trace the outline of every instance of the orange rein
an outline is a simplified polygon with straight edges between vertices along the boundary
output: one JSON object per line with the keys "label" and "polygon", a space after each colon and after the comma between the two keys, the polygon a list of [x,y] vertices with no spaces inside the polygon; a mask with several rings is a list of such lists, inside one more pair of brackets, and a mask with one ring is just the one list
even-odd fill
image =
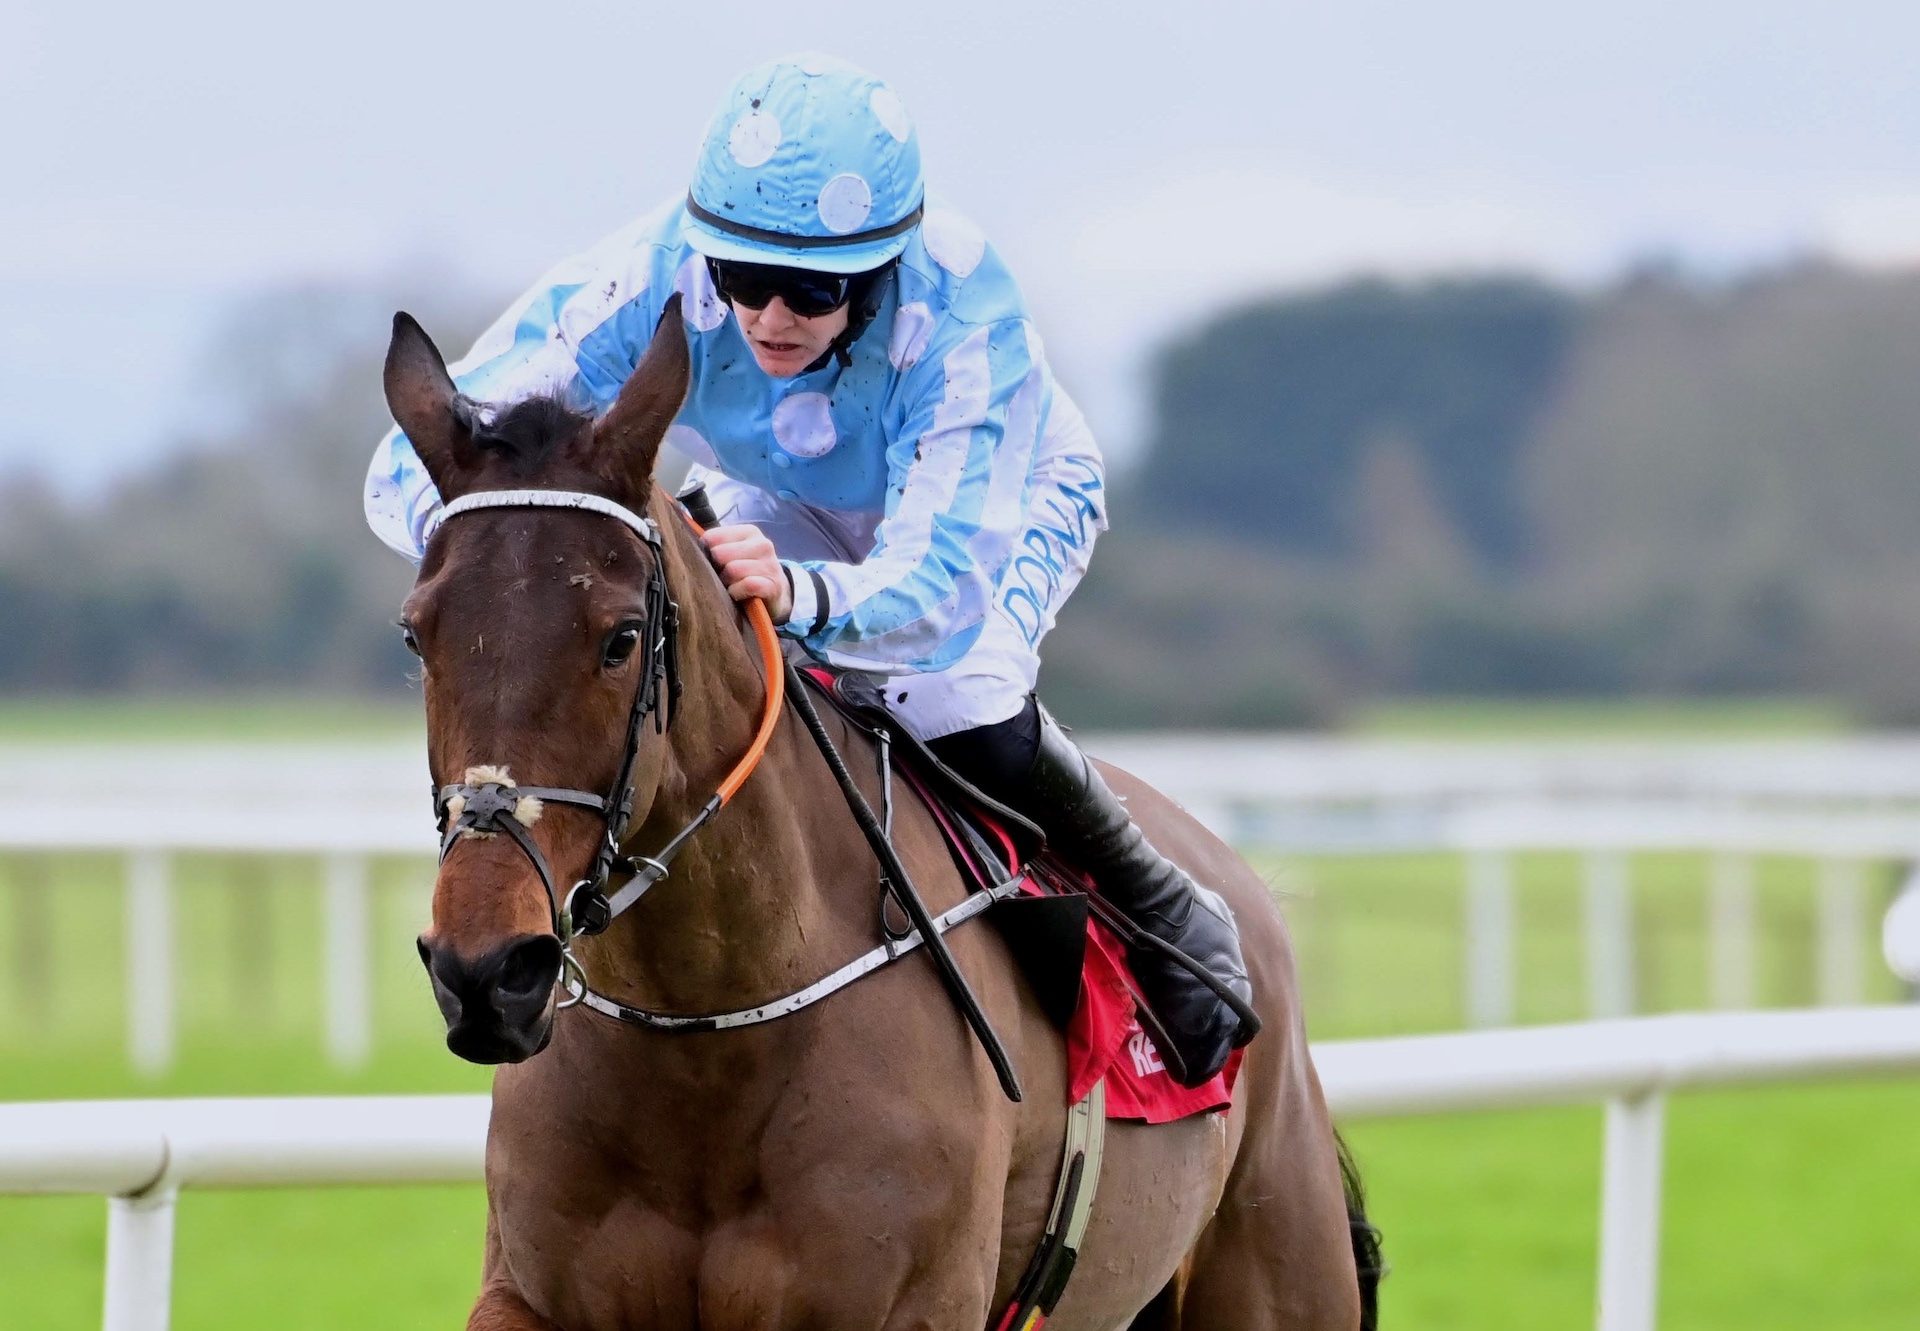
{"label": "orange rein", "polygon": [[[745,754],[719,786],[716,794],[721,804],[726,804],[746,781],[765,754],[784,703],[785,681],[784,659],[765,600],[756,598],[746,603],[744,610],[755,635],[767,681],[767,696],[758,731]],[[682,512],[696,536],[704,534],[704,528],[683,507]]]}

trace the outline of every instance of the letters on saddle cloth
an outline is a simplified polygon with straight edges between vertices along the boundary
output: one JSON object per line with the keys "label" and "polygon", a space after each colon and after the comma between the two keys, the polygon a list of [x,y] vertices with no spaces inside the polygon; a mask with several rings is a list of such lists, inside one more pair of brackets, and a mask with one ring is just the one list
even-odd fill
{"label": "letters on saddle cloth", "polygon": [[882,692],[865,677],[809,666],[801,674],[850,721],[905,754],[899,772],[934,815],[963,874],[977,891],[1023,874],[1022,892],[988,911],[1046,1013],[1067,1040],[1069,1062],[1068,1104],[1080,1102],[1104,1077],[1106,1118],[1161,1123],[1229,1107],[1244,1052],[1235,1050],[1221,1074],[1198,1088],[1184,1088],[1171,1077],[1136,1016],[1137,992],[1122,943],[1092,916],[1086,897],[1093,885],[1079,870],[1044,849],[1044,836],[1030,822],[981,793],[909,734],[885,709]]}

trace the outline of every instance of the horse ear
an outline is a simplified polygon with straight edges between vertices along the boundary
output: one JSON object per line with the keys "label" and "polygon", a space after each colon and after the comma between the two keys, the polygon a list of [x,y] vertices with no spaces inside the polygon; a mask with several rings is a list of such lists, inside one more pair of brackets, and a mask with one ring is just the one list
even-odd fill
{"label": "horse ear", "polygon": [[645,497],[665,432],[685,401],[689,385],[690,357],[681,311],[681,295],[676,292],[668,299],[648,347],[606,416],[595,426],[593,444],[600,471],[634,498]]}
{"label": "horse ear", "polygon": [[448,496],[455,480],[475,462],[469,425],[456,408],[460,396],[438,349],[416,320],[404,311],[394,315],[392,336],[384,365],[383,384],[389,409],[444,498]]}

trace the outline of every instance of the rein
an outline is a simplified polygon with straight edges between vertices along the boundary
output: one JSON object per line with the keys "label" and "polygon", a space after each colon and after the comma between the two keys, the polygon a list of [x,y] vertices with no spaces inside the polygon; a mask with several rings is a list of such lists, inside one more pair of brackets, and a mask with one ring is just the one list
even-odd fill
{"label": "rein", "polygon": [[[522,489],[475,492],[444,506],[428,528],[428,540],[452,517],[487,509],[548,508],[590,512],[612,518],[634,531],[655,555],[646,593],[645,655],[629,716],[619,774],[605,796],[571,788],[518,786],[500,772],[440,787],[433,793],[443,862],[462,834],[507,834],[531,861],[545,888],[562,957],[559,983],[568,995],[557,1008],[582,1005],[626,1023],[662,1031],[714,1030],[756,1024],[796,1012],[924,945],[967,1024],[978,1037],[1007,1097],[1018,1103],[1023,1095],[1009,1056],[948,948],[943,934],[1020,890],[1020,875],[974,894],[936,918],[930,915],[893,847],[887,831],[857,788],[793,668],[785,662],[766,605],[756,598],[744,607],[759,649],[767,691],[760,725],[747,751],[699,811],[653,856],[624,854],[619,844],[634,802],[633,776],[644,721],[651,714],[657,734],[666,731],[663,692],[670,711],[679,700],[678,644],[679,610],[666,585],[664,542],[654,521],[602,496],[571,491]],[[667,875],[680,849],[734,796],[764,757],[783,706],[792,702],[840,787],[844,798],[883,869],[883,882],[913,927],[801,990],[752,1008],[710,1015],[675,1015],[632,1007],[593,991],[573,948],[574,939],[601,933]],[[544,857],[526,829],[532,817],[522,818],[528,798],[587,808],[602,817],[604,835],[590,871],[561,900]],[[682,497],[689,526],[697,533],[714,520],[703,491]],[[629,880],[609,895],[607,888],[616,871]]]}

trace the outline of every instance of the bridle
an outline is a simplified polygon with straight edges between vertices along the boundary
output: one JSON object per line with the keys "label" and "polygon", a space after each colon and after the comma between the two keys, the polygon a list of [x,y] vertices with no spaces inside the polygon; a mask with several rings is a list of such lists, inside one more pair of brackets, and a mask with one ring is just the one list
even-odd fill
{"label": "bridle", "polygon": [[[745,610],[759,646],[767,692],[759,728],[747,751],[700,810],[653,856],[624,854],[621,845],[635,797],[632,779],[642,727],[650,714],[663,734],[669,719],[659,706],[664,692],[669,711],[678,703],[678,609],[666,585],[664,544],[655,522],[613,501],[584,492],[525,489],[475,492],[446,505],[427,529],[428,541],[447,520],[473,511],[508,508],[571,509],[611,517],[634,531],[655,555],[646,595],[646,637],[618,775],[605,796],[573,788],[518,786],[502,771],[485,780],[469,768],[467,780],[434,790],[443,861],[463,834],[507,834],[531,861],[545,888],[561,953],[559,1009],[580,1005],[629,1024],[660,1030],[713,1030],[762,1023],[800,1010],[922,947],[985,1051],[1008,1098],[1021,1100],[1019,1081],[1006,1051],[944,941],[943,934],[1020,890],[1019,876],[972,895],[936,918],[929,913],[887,834],[853,781],[790,663],[784,660],[765,602],[750,599]],[[728,1013],[680,1016],[633,1007],[593,991],[572,946],[576,938],[600,933],[664,877],[685,843],[732,798],[762,758],[789,696],[882,866],[883,882],[910,919],[913,928],[784,998]],[[560,899],[549,866],[519,818],[528,797],[590,809],[601,817],[605,831],[589,873]],[[616,872],[629,880],[609,895],[608,888]],[[689,510],[686,520],[698,532],[702,524]]]}
{"label": "bridle", "polygon": [[[561,509],[595,513],[615,519],[636,533],[655,556],[645,593],[639,678],[627,719],[622,757],[614,781],[604,794],[574,788],[521,786],[501,776],[439,786],[432,792],[443,862],[463,834],[506,834],[532,862],[548,898],[552,925],[563,947],[563,970],[578,980],[572,1005],[586,992],[585,978],[570,949],[574,938],[599,934],[666,876],[675,857],[691,837],[730,799],[760,760],[781,707],[785,683],[778,646],[763,605],[755,601],[749,609],[767,666],[768,698],[759,733],[743,759],[692,819],[653,856],[624,854],[621,846],[636,799],[633,778],[642,731],[650,715],[657,733],[663,733],[681,694],[678,648],[679,609],[666,584],[664,543],[655,521],[604,497],[577,491],[522,489],[474,492],[443,506],[428,527],[428,541],[451,518],[487,509]],[[545,858],[520,817],[529,798],[587,809],[602,818],[603,834],[589,871],[561,898]],[[615,892],[608,890],[616,873],[628,878]]]}

